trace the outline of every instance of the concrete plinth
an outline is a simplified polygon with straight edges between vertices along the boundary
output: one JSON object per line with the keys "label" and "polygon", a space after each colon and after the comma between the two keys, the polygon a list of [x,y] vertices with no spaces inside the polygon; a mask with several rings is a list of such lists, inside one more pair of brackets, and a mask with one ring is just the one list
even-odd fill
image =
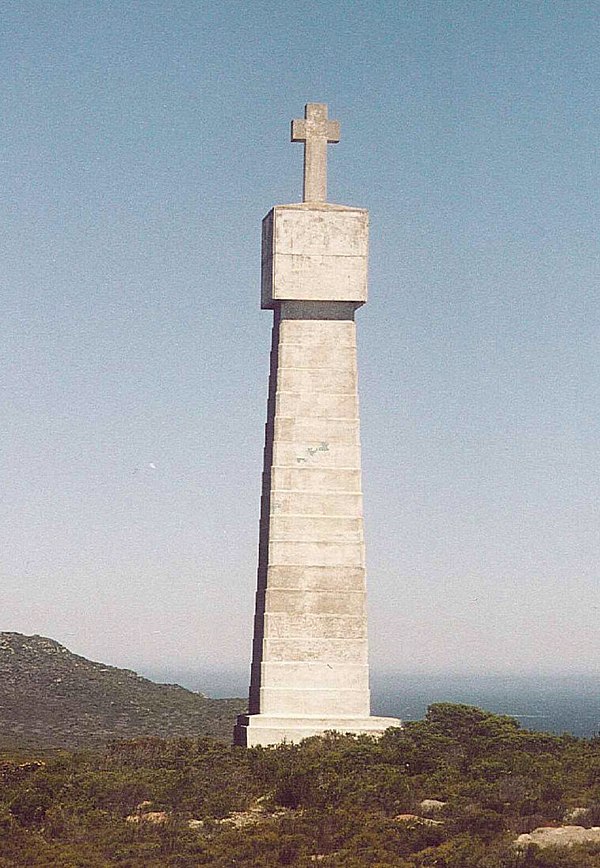
{"label": "concrete plinth", "polygon": [[238,722],[234,728],[234,744],[247,747],[273,745],[283,743],[297,743],[306,738],[332,731],[346,734],[380,736],[387,728],[400,726],[400,722],[394,718],[368,716],[363,718],[338,716],[339,717],[277,717],[258,714],[238,716]]}

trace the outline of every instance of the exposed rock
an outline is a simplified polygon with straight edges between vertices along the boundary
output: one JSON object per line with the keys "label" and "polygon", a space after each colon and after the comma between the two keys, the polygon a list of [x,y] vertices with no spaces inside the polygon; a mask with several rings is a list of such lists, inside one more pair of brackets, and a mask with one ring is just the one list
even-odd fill
{"label": "exposed rock", "polygon": [[422,811],[428,813],[437,813],[441,811],[447,804],[447,802],[436,799],[425,799],[421,801],[419,806]]}
{"label": "exposed rock", "polygon": [[231,825],[236,828],[244,828],[242,827],[258,824],[272,817],[260,808],[254,808],[247,811],[232,812],[229,816],[224,818],[218,822],[223,825]]}
{"label": "exposed rock", "polygon": [[396,815],[393,819],[397,822],[408,823],[416,823],[421,825],[436,826],[443,825],[443,821],[432,819],[409,813]]}
{"label": "exposed rock", "polygon": [[170,818],[170,813],[163,811],[152,811],[148,812],[129,815],[126,819],[126,821],[133,824],[140,824],[147,823],[153,825],[161,825],[166,823]]}
{"label": "exposed rock", "polygon": [[264,801],[264,797],[256,800],[248,810],[234,812],[217,822],[223,825],[231,825],[237,828],[253,825],[282,817],[289,814],[289,809],[281,808],[275,811],[271,811],[261,805]]}
{"label": "exposed rock", "polygon": [[563,823],[571,824],[577,821],[580,821],[587,817],[589,810],[587,807],[574,807],[565,812],[563,819]]}
{"label": "exposed rock", "polygon": [[524,847],[529,844],[535,844],[542,848],[553,846],[558,847],[570,847],[576,844],[593,843],[600,843],[600,827],[586,828],[582,826],[570,825],[559,827],[538,827],[530,833],[519,835],[515,842],[517,847]]}
{"label": "exposed rock", "polygon": [[0,782],[8,785],[24,779],[46,765],[44,761],[34,761],[22,763],[15,763],[10,761],[0,762]]}

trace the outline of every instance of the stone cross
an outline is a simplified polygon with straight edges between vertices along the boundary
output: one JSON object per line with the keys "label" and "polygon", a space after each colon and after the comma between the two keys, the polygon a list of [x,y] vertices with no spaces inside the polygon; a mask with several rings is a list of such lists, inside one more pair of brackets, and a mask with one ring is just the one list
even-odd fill
{"label": "stone cross", "polygon": [[337,143],[340,139],[340,127],[338,121],[328,120],[327,104],[309,103],[305,105],[305,119],[292,120],[291,135],[292,142],[304,142],[304,177],[303,202],[325,202],[327,197],[327,143]]}

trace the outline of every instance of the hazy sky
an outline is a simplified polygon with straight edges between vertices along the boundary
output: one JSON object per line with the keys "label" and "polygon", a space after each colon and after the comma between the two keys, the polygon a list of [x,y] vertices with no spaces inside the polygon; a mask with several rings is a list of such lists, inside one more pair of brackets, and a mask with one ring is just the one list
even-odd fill
{"label": "hazy sky", "polygon": [[48,635],[86,656],[133,668],[248,664],[250,652],[271,315],[259,310],[260,222],[272,205],[300,200],[303,148],[289,143],[289,122],[308,101],[326,101],[342,128],[342,142],[329,148],[330,200],[371,209],[370,303],[358,313],[363,456],[373,666],[419,671],[530,672],[598,671],[600,598],[600,328],[600,5],[596,2],[559,2],[262,0],[66,0],[6,0],[0,21],[0,355],[1,418],[0,629]]}

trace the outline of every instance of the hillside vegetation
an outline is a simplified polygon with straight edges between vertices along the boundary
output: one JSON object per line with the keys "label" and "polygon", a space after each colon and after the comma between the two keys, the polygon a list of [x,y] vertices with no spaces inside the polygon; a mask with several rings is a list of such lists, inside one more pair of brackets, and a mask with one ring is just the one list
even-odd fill
{"label": "hillside vegetation", "polygon": [[0,747],[19,745],[71,748],[98,746],[112,739],[148,735],[169,737],[209,735],[230,740],[236,714],[246,711],[246,702],[240,699],[211,699],[176,685],[155,684],[133,672],[93,662],[72,653],[56,641],[38,636],[25,636],[18,633],[4,632],[0,634]]}
{"label": "hillside vegetation", "polygon": [[570,812],[581,826],[600,825],[600,738],[584,739],[525,731],[513,720],[466,706],[431,705],[425,719],[388,732],[379,740],[333,734],[271,749],[234,747],[208,738],[163,740],[151,737],[117,742],[93,752],[66,753],[49,759],[34,753],[17,757],[6,754],[0,768],[0,867],[93,868],[112,865],[140,868],[214,866],[371,866],[403,868],[600,868],[600,849],[592,844],[559,849],[515,849],[514,837],[542,825],[559,825]]}

